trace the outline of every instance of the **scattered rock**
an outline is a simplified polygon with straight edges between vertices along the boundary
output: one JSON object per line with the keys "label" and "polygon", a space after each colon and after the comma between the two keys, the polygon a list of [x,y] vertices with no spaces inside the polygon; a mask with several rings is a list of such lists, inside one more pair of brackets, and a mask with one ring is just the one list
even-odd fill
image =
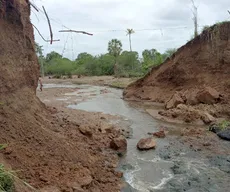
{"label": "scattered rock", "polygon": [[85,176],[80,179],[82,179],[81,186],[82,187],[90,185],[92,183],[93,179],[91,175],[85,175]]}
{"label": "scattered rock", "polygon": [[199,102],[196,96],[197,96],[197,94],[198,90],[194,90],[196,89],[192,90],[186,90],[183,94],[184,97],[186,101],[187,106],[188,105],[195,105],[199,103]]}
{"label": "scattered rock", "polygon": [[158,132],[153,133],[153,136],[155,136],[159,138],[165,138],[166,136],[164,130],[161,130]]}
{"label": "scattered rock", "polygon": [[114,131],[112,130],[116,130],[115,129],[113,125],[109,125],[109,126],[103,128],[103,130],[107,133],[112,133]]}
{"label": "scattered rock", "polygon": [[7,155],[9,155],[13,152],[12,148],[8,147],[6,148],[5,148],[3,153]]}
{"label": "scattered rock", "polygon": [[47,183],[49,182],[49,179],[44,175],[40,175],[39,177],[40,181]]}
{"label": "scattered rock", "polygon": [[188,106],[184,104],[179,104],[179,106],[178,104],[176,108],[181,110],[188,111],[189,110],[189,106]]}
{"label": "scattered rock", "polygon": [[201,117],[201,118],[205,124],[209,124],[217,120],[213,117],[213,116],[206,112],[204,112]]}
{"label": "scattered rock", "polygon": [[176,92],[171,98],[168,102],[166,102],[165,108],[167,109],[171,109],[177,107],[177,105],[184,103],[184,101],[181,94],[178,92]]}
{"label": "scattered rock", "polygon": [[203,90],[202,90],[197,93],[197,98],[196,96],[197,100],[201,103],[208,104],[213,104],[217,103],[220,99],[220,93],[218,92],[214,89],[210,87],[207,87]]}
{"label": "scattered rock", "polygon": [[217,134],[220,138],[226,140],[230,141],[230,128],[226,128],[228,129],[218,132]]}
{"label": "scattered rock", "polygon": [[79,127],[80,132],[84,135],[90,137],[92,136],[92,131],[88,126],[82,125]]}
{"label": "scattered rock", "polygon": [[139,150],[146,150],[155,149],[156,145],[156,143],[154,139],[152,138],[144,138],[142,139],[138,142],[137,147]]}
{"label": "scattered rock", "polygon": [[203,143],[203,146],[211,146],[211,143],[207,142]]}
{"label": "scattered rock", "polygon": [[120,172],[115,172],[115,174],[118,178],[122,178],[123,176],[123,172],[122,172],[118,171]]}
{"label": "scattered rock", "polygon": [[125,138],[121,136],[120,137],[112,139],[110,143],[110,148],[120,152],[125,152],[127,149],[127,142]]}

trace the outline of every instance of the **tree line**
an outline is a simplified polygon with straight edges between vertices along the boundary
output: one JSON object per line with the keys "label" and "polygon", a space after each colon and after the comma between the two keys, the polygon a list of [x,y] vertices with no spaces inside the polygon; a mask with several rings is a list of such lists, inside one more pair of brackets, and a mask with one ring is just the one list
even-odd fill
{"label": "tree line", "polygon": [[71,77],[73,75],[99,76],[106,75],[113,75],[117,77],[133,77],[142,76],[146,74],[153,66],[157,66],[162,63],[176,51],[176,49],[169,49],[163,53],[158,52],[156,49],[147,49],[142,52],[142,58],[140,58],[138,52],[132,51],[131,42],[131,35],[135,32],[131,29],[126,32],[129,37],[130,47],[130,51],[123,51],[122,46],[122,42],[117,39],[113,39],[108,42],[108,52],[100,55],[94,56],[86,52],[80,53],[74,61],[64,57],[60,54],[53,51],[44,56],[42,46],[39,46],[36,42],[36,51],[41,68],[41,73],[48,75],[53,75],[59,78],[63,76]]}

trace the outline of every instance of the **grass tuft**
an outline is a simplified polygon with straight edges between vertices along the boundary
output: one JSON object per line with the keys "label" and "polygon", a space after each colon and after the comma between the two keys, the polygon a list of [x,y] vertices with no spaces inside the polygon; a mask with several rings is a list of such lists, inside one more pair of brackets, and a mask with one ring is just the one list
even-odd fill
{"label": "grass tuft", "polygon": [[217,125],[219,126],[221,130],[225,130],[230,126],[230,122],[226,120],[224,120]]}

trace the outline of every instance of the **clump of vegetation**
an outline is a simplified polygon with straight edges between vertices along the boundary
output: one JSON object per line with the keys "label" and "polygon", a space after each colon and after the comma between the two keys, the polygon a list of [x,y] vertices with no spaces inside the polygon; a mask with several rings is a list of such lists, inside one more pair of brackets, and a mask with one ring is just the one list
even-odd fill
{"label": "clump of vegetation", "polygon": [[230,121],[224,120],[223,121],[218,124],[218,125],[221,130],[225,130],[225,129],[229,128],[230,124]]}
{"label": "clump of vegetation", "polygon": [[[14,184],[13,173],[9,171],[5,168],[3,164],[0,164],[0,191],[3,192],[13,192],[14,188]],[[4,149],[6,146],[7,145],[0,144],[0,150]]]}
{"label": "clump of vegetation", "polygon": [[[0,192],[14,192],[15,190],[14,184],[14,180],[16,179],[22,183],[33,191],[36,191],[36,189],[26,182],[22,180],[16,176],[15,172],[8,170],[5,167],[1,162],[0,164]],[[8,146],[4,144],[0,144],[0,151]]]}
{"label": "clump of vegetation", "polygon": [[14,190],[14,180],[11,172],[7,171],[3,164],[0,164],[0,191],[3,192],[13,192]]}

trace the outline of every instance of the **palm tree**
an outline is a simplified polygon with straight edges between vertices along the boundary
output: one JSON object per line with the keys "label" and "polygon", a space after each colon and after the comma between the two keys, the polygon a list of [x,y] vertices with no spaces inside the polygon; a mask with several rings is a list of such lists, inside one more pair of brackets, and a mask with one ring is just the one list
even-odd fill
{"label": "palm tree", "polygon": [[114,69],[114,75],[117,76],[117,68],[118,56],[121,54],[122,50],[122,44],[120,40],[116,39],[111,39],[113,40],[109,41],[108,46],[108,51],[110,55],[114,56],[115,60]]}
{"label": "palm tree", "polygon": [[131,39],[131,35],[135,33],[136,32],[132,29],[127,29],[127,31],[126,32],[129,37],[130,51],[131,53],[132,51]]}

